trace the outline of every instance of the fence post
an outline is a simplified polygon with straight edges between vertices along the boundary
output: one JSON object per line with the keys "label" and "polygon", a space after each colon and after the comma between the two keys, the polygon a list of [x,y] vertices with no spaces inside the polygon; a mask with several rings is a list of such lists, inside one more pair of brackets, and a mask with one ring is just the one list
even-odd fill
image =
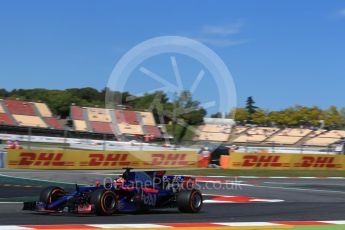
{"label": "fence post", "polygon": [[31,149],[31,142],[32,130],[30,126],[28,129],[28,149]]}
{"label": "fence post", "polygon": [[0,168],[4,168],[4,164],[5,158],[4,160],[5,156],[4,158],[4,152],[0,152]]}
{"label": "fence post", "polygon": [[67,131],[68,133],[67,129],[64,129],[64,141],[63,148],[65,151],[67,144]]}
{"label": "fence post", "polygon": [[106,134],[103,134],[103,151],[106,151]]}

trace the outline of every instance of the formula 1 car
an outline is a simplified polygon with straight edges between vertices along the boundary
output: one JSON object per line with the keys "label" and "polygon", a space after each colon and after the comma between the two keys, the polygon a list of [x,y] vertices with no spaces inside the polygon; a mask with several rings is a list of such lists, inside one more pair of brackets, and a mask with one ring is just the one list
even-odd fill
{"label": "formula 1 car", "polygon": [[110,183],[87,186],[76,186],[75,190],[71,192],[66,192],[63,188],[52,186],[48,187],[42,190],[38,202],[24,202],[23,210],[32,210],[47,213],[67,212],[74,213],[93,213],[97,215],[111,215],[115,213],[137,212],[146,211],[151,209],[170,208],[177,207],[181,212],[196,213],[201,210],[203,203],[203,198],[201,192],[195,188],[195,178],[184,176],[169,176],[165,175],[165,171],[156,171],[132,172],[130,168],[127,168],[121,177],[116,178]]}

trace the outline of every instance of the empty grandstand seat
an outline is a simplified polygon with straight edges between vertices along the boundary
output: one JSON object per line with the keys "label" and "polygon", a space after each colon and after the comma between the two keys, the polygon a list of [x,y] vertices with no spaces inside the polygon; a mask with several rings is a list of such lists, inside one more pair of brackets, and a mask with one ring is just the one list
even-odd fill
{"label": "empty grandstand seat", "polygon": [[322,129],[320,130],[313,131],[312,135],[311,133],[310,136],[311,137],[316,137],[326,132],[326,130]]}
{"label": "empty grandstand seat", "polygon": [[267,140],[267,136],[265,135],[249,135],[243,134],[241,135],[234,140],[233,141],[233,142],[238,143],[255,142],[263,142],[266,138]]}
{"label": "empty grandstand seat", "polygon": [[253,135],[266,135],[264,136],[268,137],[272,135],[279,130],[278,128],[262,127],[253,127],[255,128],[251,128],[246,131],[246,134]]}
{"label": "empty grandstand seat", "polygon": [[282,136],[288,136],[303,137],[311,133],[313,131],[309,129],[292,128],[288,128],[283,130],[277,135]]}
{"label": "empty grandstand seat", "polygon": [[146,134],[151,135],[152,135],[156,138],[160,138],[161,137],[161,133],[158,127],[154,126],[146,125],[144,126],[146,130]]}
{"label": "empty grandstand seat", "polygon": [[322,137],[321,137],[317,137],[313,138],[305,142],[305,145],[316,146],[327,146],[334,143],[340,139],[336,138]]}
{"label": "empty grandstand seat", "polygon": [[83,111],[83,109],[81,107],[77,106],[71,106],[71,111],[70,109],[71,113],[70,115],[72,119],[73,120],[84,120]]}
{"label": "empty grandstand seat", "polygon": [[37,116],[33,116],[21,115],[13,114],[13,118],[15,119],[18,124],[18,125],[23,126],[36,127],[47,128],[47,126],[43,120],[39,117]]}
{"label": "empty grandstand seat", "polygon": [[32,103],[15,100],[11,100],[5,99],[7,100],[3,100],[4,105],[7,107],[9,112],[13,114],[22,115],[35,116],[37,115],[34,110]]}
{"label": "empty grandstand seat", "polygon": [[0,113],[6,113],[2,105],[1,104],[0,102]]}
{"label": "empty grandstand seat", "polygon": [[111,123],[107,122],[91,121],[90,123],[93,131],[95,132],[102,133],[112,134],[113,132],[113,130],[111,126]]}
{"label": "empty grandstand seat", "polygon": [[6,114],[4,113],[0,113],[0,124],[7,125],[15,125],[11,118]]}
{"label": "empty grandstand seat", "polygon": [[53,116],[50,110],[46,104],[44,103],[34,103],[34,104],[42,117],[53,117]]}
{"label": "empty grandstand seat", "polygon": [[118,124],[118,126],[120,130],[121,133],[126,134],[139,135],[143,135],[144,133],[140,125],[132,125],[123,123],[119,123],[121,124]]}
{"label": "empty grandstand seat", "polygon": [[88,119],[91,121],[100,122],[111,122],[111,118],[109,114],[109,110],[105,109],[97,108],[87,108]]}
{"label": "empty grandstand seat", "polygon": [[155,122],[153,114],[150,112],[139,112],[140,116],[141,115],[144,125],[151,126],[155,126],[156,124],[156,122]]}
{"label": "empty grandstand seat", "polygon": [[242,133],[248,129],[248,127],[244,127],[239,126],[235,127],[235,134],[237,135]]}
{"label": "empty grandstand seat", "polygon": [[85,121],[81,120],[73,120],[75,130],[78,131],[88,131],[87,125]]}
{"label": "empty grandstand seat", "polygon": [[200,131],[202,132],[206,132],[223,133],[231,133],[231,127],[232,126],[228,125],[205,124],[206,125],[202,126]]}
{"label": "empty grandstand seat", "polygon": [[320,135],[319,137],[326,138],[340,138],[345,137],[345,131],[343,130],[332,130],[330,131],[329,131]]}
{"label": "empty grandstand seat", "polygon": [[132,111],[124,110],[115,110],[115,114],[117,122],[120,123],[125,123],[133,125],[138,125],[139,123],[138,119],[137,118],[136,112]]}
{"label": "empty grandstand seat", "polygon": [[53,128],[58,129],[63,129],[63,127],[58,121],[55,117],[45,117],[43,118],[46,123]]}
{"label": "empty grandstand seat", "polygon": [[267,141],[272,142],[279,144],[283,144],[290,145],[295,144],[304,137],[296,136],[285,136],[278,135],[274,136]]}
{"label": "empty grandstand seat", "polygon": [[201,132],[198,137],[197,139],[201,141],[209,141],[224,142],[228,141],[230,135],[229,134],[221,133],[213,133]]}

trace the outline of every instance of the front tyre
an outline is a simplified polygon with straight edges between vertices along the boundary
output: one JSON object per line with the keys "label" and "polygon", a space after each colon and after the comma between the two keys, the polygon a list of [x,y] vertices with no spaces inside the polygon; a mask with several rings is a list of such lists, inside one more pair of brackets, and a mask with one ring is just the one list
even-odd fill
{"label": "front tyre", "polygon": [[66,192],[61,188],[59,187],[53,186],[49,186],[41,191],[39,201],[44,203],[48,205],[54,202],[60,198],[65,195]]}
{"label": "front tyre", "polygon": [[93,204],[94,206],[95,213],[98,215],[108,216],[114,214],[116,210],[117,206],[117,200],[116,195],[113,191],[109,190],[97,190],[91,194],[90,200],[90,204]]}
{"label": "front tyre", "polygon": [[177,194],[177,206],[179,210],[179,211],[187,213],[198,213],[201,209],[203,205],[203,200],[202,195],[200,191],[195,189],[191,189],[193,190],[183,190]]}

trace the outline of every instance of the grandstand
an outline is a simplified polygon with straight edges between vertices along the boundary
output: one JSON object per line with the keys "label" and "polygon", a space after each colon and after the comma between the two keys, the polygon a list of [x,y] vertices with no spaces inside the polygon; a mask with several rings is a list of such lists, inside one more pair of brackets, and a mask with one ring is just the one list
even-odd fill
{"label": "grandstand", "polygon": [[204,125],[200,126],[198,130],[198,132],[194,140],[199,141],[209,141],[222,142],[226,142],[229,140],[232,128],[233,124],[234,126],[234,122],[232,119],[212,118],[205,118],[204,121]]}
{"label": "grandstand", "polygon": [[16,100],[6,99],[0,99],[0,124],[5,125],[16,126],[33,127],[40,128],[63,129],[63,126],[59,122],[52,114],[50,110],[46,104]]}
{"label": "grandstand", "polygon": [[198,131],[194,138],[195,141],[226,142],[230,144],[240,144],[265,145],[299,145],[322,146],[327,146],[336,142],[341,138],[345,138],[345,131],[335,130],[331,131],[321,130],[314,131],[310,129],[300,128],[283,128],[285,129],[270,127],[255,127],[237,126],[233,128],[229,123],[223,124],[216,122],[206,123],[205,120],[203,125],[199,126]]}
{"label": "grandstand", "polygon": [[[70,119],[73,127],[71,131],[93,134],[103,134],[119,136],[123,135],[126,136],[145,136],[150,137],[145,139],[154,140],[152,139],[162,138],[161,132],[156,123],[152,113],[150,112],[139,112],[128,110],[117,110],[100,108],[84,107],[73,105],[70,108]],[[56,117],[54,117],[50,109],[45,103],[37,102],[30,102],[18,100],[6,99],[0,99],[0,123],[3,127],[2,130],[4,130],[4,126],[12,127],[14,128],[6,128],[9,130],[21,127],[31,127],[37,129],[46,129],[63,130],[64,128]],[[47,133],[47,131],[43,131],[43,133]]]}
{"label": "grandstand", "polygon": [[[93,107],[82,107],[74,105],[70,106],[70,119],[72,128],[64,127],[61,121],[56,118],[46,104],[41,102],[31,102],[9,99],[0,99],[0,123],[2,131],[14,130],[16,132],[27,133],[27,127],[30,127],[38,133],[45,135],[49,134],[63,137],[65,128],[75,135],[79,136],[102,138],[106,135],[110,140],[115,137],[130,136],[140,137],[147,141],[163,138],[162,131],[156,123],[153,114],[150,112],[126,110],[122,109],[108,109]],[[234,121],[230,119],[212,118],[205,118],[203,125],[199,126],[198,131],[194,138],[195,141],[199,141],[222,142],[232,144],[277,145],[318,146],[328,146],[333,144],[345,137],[345,130],[327,130],[321,129],[316,131],[305,128],[286,128],[260,127],[234,126]]]}
{"label": "grandstand", "polygon": [[90,132],[108,134],[114,134],[117,136],[132,136],[143,136],[147,135],[151,137],[150,139],[154,139],[161,138],[162,134],[156,124],[152,112],[139,112],[128,110],[119,110],[99,108],[83,107],[72,105],[70,111],[70,117],[73,122],[73,126],[76,131],[85,132]]}
{"label": "grandstand", "polygon": [[262,142],[266,140],[279,130],[278,128],[262,127],[253,127],[249,128],[243,127],[236,127],[235,132],[238,136],[231,142],[238,143],[248,143],[246,142],[254,143],[258,143]]}
{"label": "grandstand", "polygon": [[281,131],[267,140],[269,142],[278,143],[276,144],[285,145],[293,145],[300,141],[307,136],[313,131],[309,129],[295,128],[287,128],[282,130]]}
{"label": "grandstand", "polygon": [[316,146],[327,146],[333,144],[338,141],[342,138],[345,138],[345,131],[343,130],[333,130],[329,131],[321,130],[313,135],[312,135],[310,139],[305,142],[305,145]]}

